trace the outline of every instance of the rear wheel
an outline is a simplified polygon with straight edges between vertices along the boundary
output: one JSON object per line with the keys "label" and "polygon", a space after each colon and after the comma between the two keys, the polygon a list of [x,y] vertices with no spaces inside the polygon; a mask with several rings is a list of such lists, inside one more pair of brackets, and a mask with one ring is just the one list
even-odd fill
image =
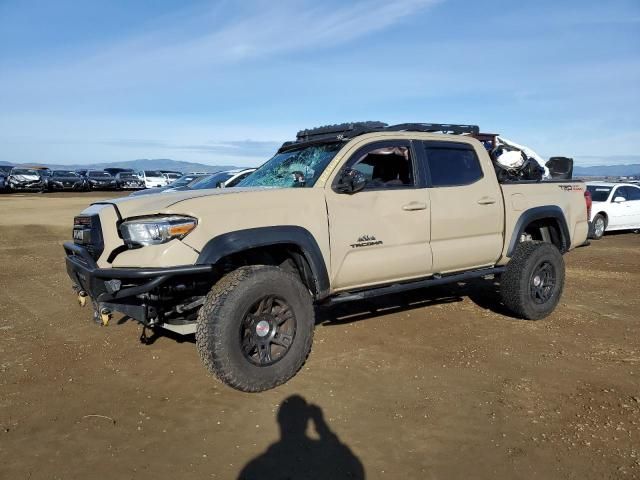
{"label": "rear wheel", "polygon": [[240,391],[253,392],[268,390],[286,382],[296,374],[305,362],[311,349],[314,325],[314,313],[311,297],[307,289],[297,277],[276,267],[266,266],[249,266],[239,268],[223,277],[210,291],[199,313],[196,336],[196,344],[201,357],[209,372],[222,382]]}
{"label": "rear wheel", "polygon": [[602,214],[598,214],[594,217],[593,222],[593,228],[592,239],[598,240],[602,238],[605,232],[607,224],[606,219]]}
{"label": "rear wheel", "polygon": [[500,279],[501,296],[505,305],[518,317],[531,320],[536,320],[544,318],[553,312],[561,297],[564,285],[565,269],[563,258],[557,247],[553,244],[533,241],[529,241],[520,243]]}

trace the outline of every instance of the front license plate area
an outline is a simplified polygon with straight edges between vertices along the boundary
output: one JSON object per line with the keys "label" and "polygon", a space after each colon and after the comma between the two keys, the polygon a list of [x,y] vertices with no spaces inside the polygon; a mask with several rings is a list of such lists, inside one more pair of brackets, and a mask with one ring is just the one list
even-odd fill
{"label": "front license plate area", "polygon": [[83,245],[91,243],[91,232],[90,230],[74,228],[73,233],[73,237],[74,243]]}

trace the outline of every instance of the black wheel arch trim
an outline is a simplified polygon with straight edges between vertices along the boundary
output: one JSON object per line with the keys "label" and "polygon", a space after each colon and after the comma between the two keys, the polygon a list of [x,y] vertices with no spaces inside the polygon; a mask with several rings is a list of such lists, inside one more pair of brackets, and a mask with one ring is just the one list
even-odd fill
{"label": "black wheel arch trim", "polygon": [[293,225],[280,225],[275,226],[252,228],[230,232],[215,237],[207,242],[201,251],[196,263],[200,265],[214,265],[221,259],[232,254],[239,253],[252,249],[276,245],[293,244],[300,249],[311,270],[313,281],[313,288],[316,299],[320,299],[328,296],[330,287],[328,271],[318,244],[313,235],[305,228]]}
{"label": "black wheel arch trim", "polygon": [[506,256],[510,258],[513,254],[521,236],[529,224],[535,221],[547,219],[553,219],[557,221],[560,229],[560,234],[563,246],[560,250],[563,254],[569,249],[571,241],[570,233],[568,227],[567,221],[561,208],[555,205],[549,205],[531,208],[525,211],[521,214],[516,223],[509,245]]}

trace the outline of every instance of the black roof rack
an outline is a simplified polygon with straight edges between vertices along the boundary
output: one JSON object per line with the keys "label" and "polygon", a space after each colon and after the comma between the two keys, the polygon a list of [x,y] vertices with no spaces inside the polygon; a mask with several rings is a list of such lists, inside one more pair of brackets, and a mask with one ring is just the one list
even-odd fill
{"label": "black roof rack", "polygon": [[470,134],[475,135],[479,134],[479,127],[475,125],[447,124],[423,123],[405,123],[386,127],[384,131],[408,131],[431,132],[440,132],[450,134]]}
{"label": "black roof rack", "polygon": [[323,126],[311,129],[302,130],[297,133],[295,141],[286,142],[281,146],[281,150],[285,150],[297,147],[301,144],[310,143],[320,143],[332,141],[340,141],[347,140],[366,133],[387,131],[391,132],[398,131],[439,132],[450,134],[470,134],[475,135],[479,134],[479,127],[475,125],[443,124],[427,123],[406,123],[394,125],[389,125],[383,122],[375,121],[369,121],[365,122],[355,122]]}

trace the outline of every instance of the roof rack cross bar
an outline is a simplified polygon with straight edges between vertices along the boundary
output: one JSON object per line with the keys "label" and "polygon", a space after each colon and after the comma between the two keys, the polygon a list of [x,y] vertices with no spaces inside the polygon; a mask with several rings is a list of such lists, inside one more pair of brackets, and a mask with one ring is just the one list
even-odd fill
{"label": "roof rack cross bar", "polygon": [[369,121],[365,122],[357,122],[323,126],[311,129],[300,130],[295,137],[298,142],[303,142],[312,140],[318,137],[331,136],[337,137],[341,135],[344,137],[351,137],[365,132],[381,130],[388,126],[386,123],[375,121]]}
{"label": "roof rack cross bar", "polygon": [[479,134],[479,127],[476,125],[448,124],[424,123],[404,123],[401,124],[389,126],[384,129],[386,131],[408,131],[431,132],[438,132],[454,134],[471,134],[475,135]]}

